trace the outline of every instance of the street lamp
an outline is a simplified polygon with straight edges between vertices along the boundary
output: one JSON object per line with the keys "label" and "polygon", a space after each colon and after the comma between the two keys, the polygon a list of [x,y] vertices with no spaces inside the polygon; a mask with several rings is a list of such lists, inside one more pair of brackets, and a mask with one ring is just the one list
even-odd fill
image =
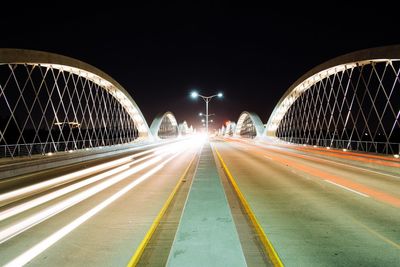
{"label": "street lamp", "polygon": [[[224,95],[220,92],[216,94],[209,96],[205,96],[201,95],[196,91],[192,91],[191,93],[191,97],[194,98],[200,97],[205,101],[206,105],[206,114],[203,115],[206,117],[206,132],[208,137],[208,124],[209,116],[210,116],[214,114],[209,115],[208,110],[208,104],[211,100],[211,99],[215,97],[222,98],[223,96]],[[204,114],[198,114],[201,116]]]}

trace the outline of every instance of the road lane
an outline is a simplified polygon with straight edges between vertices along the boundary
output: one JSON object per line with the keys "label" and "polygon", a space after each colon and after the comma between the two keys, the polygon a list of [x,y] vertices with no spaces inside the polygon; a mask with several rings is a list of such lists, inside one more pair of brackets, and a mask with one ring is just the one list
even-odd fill
{"label": "road lane", "polygon": [[[162,160],[148,166],[89,197],[43,221],[1,244],[0,257],[0,265],[6,264],[58,231],[62,229],[85,214],[101,205],[104,201],[111,198],[127,187],[132,187],[89,218],[62,238],[32,260],[28,265],[39,266],[81,265],[96,266],[117,266],[126,265],[138,245],[147,231],[169,194],[176,184],[180,176],[193,156],[197,151],[197,146],[183,142],[178,145],[173,145],[161,156]],[[0,231],[21,220],[83,193],[92,188],[100,185],[103,181],[97,181],[23,212],[0,222]],[[172,157],[176,157],[163,165],[159,164]],[[157,172],[151,173],[155,168],[160,168]],[[31,197],[22,201],[28,201],[34,197]],[[71,184],[61,186],[63,188],[71,185]],[[131,184],[137,182],[133,188]],[[143,179],[139,184],[138,179]],[[113,179],[109,177],[105,181]],[[144,180],[145,175],[149,176]],[[39,196],[47,193],[43,192]]]}
{"label": "road lane", "polygon": [[[365,180],[369,181],[365,186],[370,187],[373,183],[375,189],[393,195],[400,190],[400,180],[394,177],[380,176],[352,168],[339,167],[333,164],[328,167],[318,162],[281,153],[276,150],[270,150],[241,143],[216,141],[215,144],[242,191],[282,260],[285,266],[397,266],[400,261],[400,215],[399,208],[389,204],[370,197],[365,197],[327,182],[319,177],[292,167],[289,163],[303,165],[320,170],[325,170],[329,167],[329,172],[353,182],[361,183]],[[286,162],[277,162],[276,157],[284,158]]]}
{"label": "road lane", "polygon": [[337,149],[332,149],[310,146],[302,146],[294,144],[285,144],[277,143],[271,144],[271,142],[260,140],[256,141],[252,140],[241,139],[241,141],[250,144],[257,144],[261,147],[290,152],[296,152],[296,154],[317,156],[320,159],[327,159],[332,162],[343,163],[348,166],[359,167],[359,168],[373,172],[382,174],[384,173],[389,176],[400,176],[400,159],[394,157],[390,155],[379,155],[364,153],[360,152],[360,153],[348,151],[345,152]]}
{"label": "road lane", "polygon": [[[242,144],[246,150],[248,145],[258,149],[255,153],[262,153],[267,158],[271,160],[280,161],[281,163],[289,166],[296,170],[301,170],[305,172],[317,175],[316,173],[320,173],[319,177],[331,179],[331,182],[335,182],[345,186],[346,181],[340,182],[341,178],[345,177],[353,183],[349,186],[356,190],[357,187],[361,187],[366,191],[372,190],[374,191],[385,192],[388,198],[393,197],[398,199],[394,201],[394,205],[399,206],[400,191],[395,187],[398,185],[400,178],[400,172],[398,169],[396,173],[389,175],[385,172],[381,171],[377,171],[371,172],[371,170],[353,166],[351,160],[346,161],[349,164],[344,164],[336,161],[324,158],[320,158],[318,154],[310,153],[305,155],[297,153],[296,150],[286,150],[279,149],[273,146],[261,147],[250,144],[243,144],[242,140],[238,145]],[[365,185],[369,188],[364,188]]]}

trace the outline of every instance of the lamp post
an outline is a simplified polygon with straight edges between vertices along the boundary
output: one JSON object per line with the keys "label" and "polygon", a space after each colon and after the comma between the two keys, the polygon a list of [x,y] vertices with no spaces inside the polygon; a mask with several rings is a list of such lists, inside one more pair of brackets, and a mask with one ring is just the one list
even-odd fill
{"label": "lamp post", "polygon": [[209,116],[214,115],[214,114],[209,115],[208,111],[209,107],[208,107],[210,100],[215,97],[222,98],[223,96],[224,95],[220,92],[216,94],[209,96],[204,96],[197,93],[199,92],[194,91],[191,93],[191,97],[194,98],[200,97],[205,101],[206,105],[206,114],[204,115],[206,118],[206,132],[208,137],[208,126]]}

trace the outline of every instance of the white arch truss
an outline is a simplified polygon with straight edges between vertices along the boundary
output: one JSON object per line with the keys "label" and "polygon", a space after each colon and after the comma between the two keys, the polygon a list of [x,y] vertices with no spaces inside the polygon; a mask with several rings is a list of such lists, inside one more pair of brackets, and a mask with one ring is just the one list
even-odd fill
{"label": "white arch truss", "polygon": [[240,115],[236,126],[234,136],[240,137],[242,132],[247,129],[247,131],[254,131],[255,129],[255,136],[253,137],[261,137],[264,131],[264,126],[260,118],[257,114],[253,112],[243,111]]}
{"label": "white arch truss", "polygon": [[150,127],[150,131],[154,138],[160,139],[160,131],[162,127],[163,121],[168,120],[170,124],[169,126],[173,129],[167,129],[170,130],[176,131],[177,135],[179,135],[179,129],[177,121],[173,113],[169,111],[157,115],[153,121]]}
{"label": "white arch truss", "polygon": [[400,111],[398,97],[400,97],[400,44],[395,46],[381,47],[363,50],[347,54],[328,61],[312,69],[296,81],[284,94],[274,109],[267,123],[264,135],[271,137],[279,137],[291,142],[300,143],[311,143],[319,145],[341,147],[372,152],[378,152],[391,153],[396,151],[396,142],[400,124]]}
{"label": "white arch truss", "polygon": [[[0,108],[8,110],[12,118],[7,123],[7,127],[11,122],[21,135],[14,147],[5,139],[5,134],[1,132],[8,128],[0,129],[0,143],[7,146],[5,156],[16,156],[14,149],[23,149],[27,155],[70,149],[75,149],[129,142],[134,139],[141,139],[150,137],[149,128],[139,108],[131,96],[118,82],[102,71],[84,62],[61,55],[46,52],[20,49],[0,49],[0,66],[9,72],[8,78],[0,82]],[[88,127],[95,128],[102,128],[101,132],[88,134],[78,129],[79,133],[75,136],[70,134],[57,139],[50,135],[55,124],[61,130],[66,125],[71,128],[79,128],[82,123],[76,119],[88,116],[87,121]],[[40,138],[38,133],[45,128],[50,133],[48,138],[42,141],[40,150],[25,140],[23,133],[28,126],[36,133],[35,140]],[[27,117],[25,122],[20,125],[17,121],[18,110],[21,105]],[[49,113],[42,115],[42,120],[34,120],[36,105],[40,105],[40,111]],[[65,103],[75,101],[84,101],[93,105],[87,108],[79,103]],[[51,113],[55,118],[48,123],[44,117]],[[14,104],[10,99],[12,94],[18,94],[17,100]],[[133,136],[123,135],[126,130]],[[78,141],[88,144],[78,145]],[[47,103],[41,101],[47,97]],[[110,138],[114,138],[114,143],[110,142]],[[74,121],[70,121],[69,117],[73,117]],[[106,128],[113,125],[112,130]],[[111,111],[112,107],[118,111]],[[108,118],[101,118],[104,114]],[[42,121],[46,121],[46,126]],[[84,90],[89,92],[80,92]]]}

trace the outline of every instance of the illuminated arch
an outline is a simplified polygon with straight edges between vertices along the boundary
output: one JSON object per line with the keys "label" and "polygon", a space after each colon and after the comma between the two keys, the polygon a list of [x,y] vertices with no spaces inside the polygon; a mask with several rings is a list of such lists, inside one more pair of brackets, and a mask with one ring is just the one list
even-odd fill
{"label": "illuminated arch", "polygon": [[192,133],[189,126],[188,125],[186,121],[184,121],[178,125],[179,133],[179,135],[184,136]]}
{"label": "illuminated arch", "polygon": [[245,135],[252,138],[255,137],[261,137],[263,134],[264,130],[264,126],[260,118],[257,114],[253,112],[243,111],[239,116],[235,130],[234,136],[239,137]]}
{"label": "illuminated arch", "polygon": [[228,121],[227,123],[226,121],[226,125],[224,135],[226,137],[230,137],[234,135],[236,127],[236,123],[232,121]]}
{"label": "illuminated arch", "polygon": [[[104,72],[88,64],[73,58],[47,52],[19,49],[0,49],[0,66],[9,73],[9,79],[16,84],[12,86],[8,84],[8,80],[2,81],[2,94],[19,94],[25,103],[34,98],[33,105],[41,98],[40,93],[46,92],[53,109],[52,117],[45,128],[50,133],[54,124],[58,127],[79,128],[83,123],[68,119],[63,120],[72,109],[75,113],[75,118],[79,117],[78,112],[91,117],[93,129],[97,127],[102,127],[102,136],[96,132],[96,140],[89,138],[87,134],[80,133],[83,145],[78,143],[78,138],[62,138],[63,144],[59,147],[60,139],[47,138],[40,148],[34,147],[36,145],[25,142],[23,135],[26,125],[18,125],[17,118],[13,118],[14,128],[18,128],[20,134],[19,143],[14,145],[24,150],[27,155],[70,149],[89,148],[104,145],[112,145],[150,137],[149,129],[144,117],[136,103],[126,90],[116,81]],[[104,106],[91,108],[90,112],[83,107],[79,110],[80,103],[62,103],[69,97],[69,102],[76,101],[87,101],[95,105],[99,103]],[[4,133],[7,129],[0,129],[0,143],[9,147]],[[110,122],[110,118],[100,118],[100,116],[106,114],[118,116],[119,121]],[[29,118],[33,113],[34,106],[25,105],[24,110]],[[9,116],[15,116],[14,111],[18,110],[20,102],[16,101],[16,108],[7,108],[10,112]],[[117,108],[119,113],[104,111],[104,114],[98,108],[111,109],[113,105]],[[131,132],[134,124],[135,128],[130,137],[124,135],[124,131]],[[36,128],[45,127],[41,125],[33,125],[36,135],[40,130]],[[57,114],[60,105],[63,105],[63,115]],[[33,93],[24,87],[34,90],[33,96],[24,96]],[[53,98],[59,93],[58,104]],[[31,118],[27,123],[32,124],[37,123]],[[9,154],[15,156],[12,149],[8,148]],[[18,81],[20,73],[26,77]],[[82,90],[94,91],[88,94],[82,92]],[[108,128],[111,124],[115,126],[115,130]],[[43,104],[43,111],[49,112]],[[50,114],[42,114],[42,119]],[[4,98],[0,105],[4,107]],[[97,113],[89,115],[92,111]],[[36,78],[40,81],[32,81]],[[83,132],[82,128],[78,130]]]}
{"label": "illuminated arch", "polygon": [[[399,100],[400,45],[381,47],[362,50],[340,56],[315,67],[299,78],[284,94],[275,107],[268,121],[264,134],[269,137],[281,137],[286,141],[347,148],[366,151],[381,152],[389,153],[398,150],[398,134],[400,126],[399,117]],[[369,138],[370,144],[365,141],[364,135]],[[379,143],[383,143],[383,148],[378,148]],[[300,108],[303,114],[298,115]],[[381,139],[384,134],[386,139]]]}
{"label": "illuminated arch", "polygon": [[[168,111],[169,112],[162,113],[157,115],[153,121],[150,127],[150,131],[155,138],[160,139],[170,138],[177,137],[179,134],[178,124],[175,117],[173,113]],[[164,127],[165,129],[162,128]]]}

